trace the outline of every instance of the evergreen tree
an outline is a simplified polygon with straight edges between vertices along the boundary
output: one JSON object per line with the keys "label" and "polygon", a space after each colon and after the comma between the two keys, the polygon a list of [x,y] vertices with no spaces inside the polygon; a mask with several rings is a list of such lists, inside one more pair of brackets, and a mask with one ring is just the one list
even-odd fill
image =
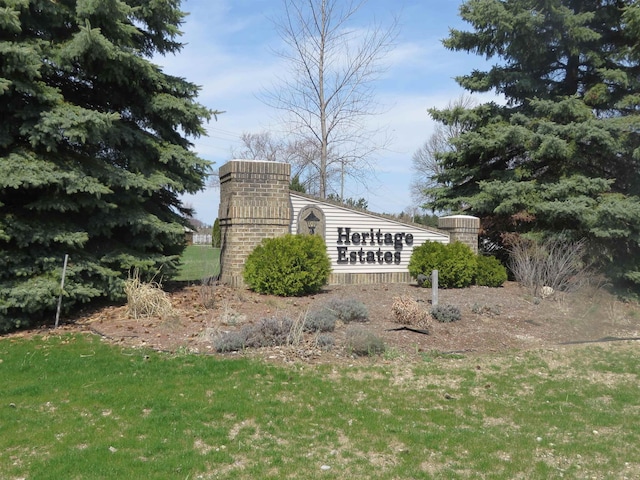
{"label": "evergreen tree", "polygon": [[291,180],[290,185],[290,190],[302,193],[306,193],[306,189],[304,185],[300,180],[300,176],[298,175],[294,175]]}
{"label": "evergreen tree", "polygon": [[356,199],[352,197],[344,198],[339,195],[335,194],[328,194],[327,199],[337,203],[339,203],[351,208],[362,210],[368,210],[368,201],[363,197]]}
{"label": "evergreen tree", "polygon": [[212,247],[216,248],[220,248],[221,246],[221,230],[219,218],[216,218],[212,227]]}
{"label": "evergreen tree", "polygon": [[0,332],[51,317],[57,304],[64,254],[69,254],[63,305],[68,308],[99,298],[114,300],[123,298],[122,282],[131,270],[138,269],[143,278],[169,276],[174,272],[184,244],[184,228],[189,209],[183,206],[178,195],[201,190],[211,166],[188,149],[192,146],[187,138],[204,134],[203,122],[216,114],[195,102],[199,87],[183,79],[165,74],[149,60],[153,55],[179,52],[179,27],[185,15],[179,8],[180,0],[0,0],[0,203]]}
{"label": "evergreen tree", "polygon": [[470,109],[430,110],[431,116],[447,125],[462,123],[469,128],[452,139],[455,148],[438,156],[443,169],[437,178],[439,185],[427,192],[434,197],[429,208],[481,216],[484,236],[494,244],[504,245],[512,235],[559,236],[588,239],[595,255],[612,278],[636,289],[640,286],[640,117],[638,113],[640,98],[640,7],[630,0],[468,0],[460,8],[461,17],[472,25],[473,31],[452,30],[443,45],[453,50],[472,52],[498,61],[487,71],[475,71],[456,80],[470,92],[493,91],[506,97],[506,104],[487,103]]}

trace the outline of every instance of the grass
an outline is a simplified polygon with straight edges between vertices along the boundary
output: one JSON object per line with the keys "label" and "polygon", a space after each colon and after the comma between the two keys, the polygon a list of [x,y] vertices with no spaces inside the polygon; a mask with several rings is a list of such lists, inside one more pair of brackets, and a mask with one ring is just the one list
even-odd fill
{"label": "grass", "polygon": [[169,354],[109,346],[93,335],[66,335],[0,339],[0,479],[98,479],[102,478],[193,479],[367,478],[378,479],[441,478],[456,479],[639,478],[640,470],[639,380],[637,343],[594,345],[559,351],[539,351],[479,358],[430,356],[429,361],[411,365],[400,360],[354,366],[277,366],[253,359]]}
{"label": "grass", "polygon": [[189,282],[198,282],[205,278],[219,276],[220,268],[220,249],[201,245],[190,245],[186,247],[181,259],[182,265],[179,274],[175,280]]}

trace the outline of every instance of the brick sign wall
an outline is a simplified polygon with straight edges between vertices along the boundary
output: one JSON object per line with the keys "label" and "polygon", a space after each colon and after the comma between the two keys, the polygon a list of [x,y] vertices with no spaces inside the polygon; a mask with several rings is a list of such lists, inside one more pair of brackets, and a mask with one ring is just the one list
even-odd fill
{"label": "brick sign wall", "polygon": [[426,241],[461,241],[477,252],[479,219],[467,216],[441,217],[438,229],[430,229],[419,225],[403,223],[383,216],[351,209],[309,196],[290,191],[290,164],[262,161],[232,160],[220,168],[220,195],[219,218],[221,230],[221,281],[231,286],[244,286],[242,275],[245,259],[264,238],[273,238],[289,233],[310,233],[322,236],[327,244],[327,251],[332,262],[331,283],[379,283],[390,282],[407,283],[412,281],[406,268],[413,249]]}

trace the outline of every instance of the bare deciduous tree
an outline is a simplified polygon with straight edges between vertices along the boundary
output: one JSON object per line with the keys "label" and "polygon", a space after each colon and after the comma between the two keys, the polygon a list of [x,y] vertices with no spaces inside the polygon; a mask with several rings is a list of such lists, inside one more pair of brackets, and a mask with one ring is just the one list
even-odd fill
{"label": "bare deciduous tree", "polygon": [[272,89],[263,94],[264,103],[283,111],[290,132],[308,146],[310,142],[319,155],[309,161],[317,173],[318,195],[323,198],[327,196],[332,172],[336,172],[341,180],[341,196],[344,196],[344,176],[352,176],[363,182],[367,179],[362,173],[371,167],[371,156],[388,145],[388,137],[379,129],[373,131],[366,126],[366,118],[382,113],[373,93],[374,82],[384,70],[382,61],[393,46],[397,30],[397,20],[393,20],[387,29],[377,23],[366,29],[349,27],[367,0],[283,0],[284,16],[274,22],[286,47],[278,52],[290,68]]}
{"label": "bare deciduous tree", "polygon": [[257,133],[243,133],[240,138],[242,143],[241,147],[232,150],[232,157],[253,160],[264,160],[282,162],[291,164],[292,168],[291,176],[298,179],[307,193],[318,194],[319,176],[317,165],[318,165],[319,151],[313,139],[303,138],[282,139],[273,137],[269,131]]}
{"label": "bare deciduous tree", "polygon": [[283,153],[285,149],[284,142],[281,140],[273,138],[269,132],[264,131],[259,133],[253,133],[243,132],[239,138],[243,145],[239,148],[232,150],[232,157],[239,159],[256,160],[279,161],[284,162]]}
{"label": "bare deciduous tree", "polygon": [[585,239],[572,241],[561,238],[551,238],[542,242],[538,242],[522,237],[514,237],[511,242],[509,250],[509,266],[517,281],[526,287],[530,288],[535,296],[541,295],[547,296],[556,291],[566,292],[576,290],[588,283],[593,276],[590,263],[585,262],[587,243]]}
{"label": "bare deciduous tree", "polygon": [[[417,204],[423,204],[430,200],[427,189],[438,186],[437,176],[443,172],[443,167],[437,155],[455,149],[450,140],[465,131],[465,125],[459,121],[451,125],[445,125],[441,123],[436,124],[435,130],[419,149],[415,151],[412,157],[412,164],[413,176],[410,186],[412,199]],[[469,109],[476,105],[475,100],[469,96],[463,95],[447,105],[447,109]]]}

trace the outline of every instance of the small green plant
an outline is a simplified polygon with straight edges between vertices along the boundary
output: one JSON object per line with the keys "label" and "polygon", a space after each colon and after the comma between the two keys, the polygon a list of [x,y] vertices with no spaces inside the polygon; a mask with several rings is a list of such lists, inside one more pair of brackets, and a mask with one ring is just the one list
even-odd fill
{"label": "small green plant", "polygon": [[333,299],[327,304],[326,308],[332,311],[339,320],[346,324],[356,322],[361,323],[369,321],[368,311],[364,303],[359,300],[352,298],[347,298],[343,299],[339,298],[337,299]]}
{"label": "small green plant", "polygon": [[506,282],[508,277],[506,268],[496,257],[492,256],[478,255],[477,260],[477,268],[475,278],[475,283],[480,286],[497,287],[501,287]]}
{"label": "small green plant", "polygon": [[281,237],[265,239],[258,245],[246,259],[243,275],[245,282],[251,290],[261,293],[283,296],[298,296],[316,293],[327,283],[331,269],[330,260],[326,252],[326,247],[324,241],[320,236],[312,235],[296,235],[288,234]]}
{"label": "small green plant", "polygon": [[432,270],[438,270],[438,285],[443,288],[463,288],[471,285],[476,274],[477,268],[477,255],[467,245],[457,242],[446,244],[428,241],[414,249],[409,262],[408,269],[412,277],[417,279],[420,275],[420,286],[431,287],[431,274]]}
{"label": "small green plant", "polygon": [[359,356],[371,356],[383,353],[385,350],[385,345],[382,339],[369,330],[362,326],[358,325],[352,325],[347,328],[346,335],[346,348],[349,353]]}
{"label": "small green plant", "polygon": [[397,348],[393,347],[385,349],[384,354],[384,359],[387,360],[396,360],[404,357],[403,353]]}
{"label": "small green plant", "polygon": [[465,358],[464,354],[453,352],[443,352],[436,350],[431,350],[427,352],[422,352],[420,356],[424,362],[429,363],[427,362],[432,362],[438,359],[460,360]]}
{"label": "small green plant", "polygon": [[304,321],[304,331],[309,332],[330,332],[335,329],[336,319],[334,312],[326,308],[320,308],[322,309],[309,312]]}
{"label": "small green plant", "polygon": [[442,323],[448,323],[460,320],[461,318],[461,313],[458,307],[451,305],[445,304],[434,306],[431,310],[431,314],[433,318]]}
{"label": "small green plant", "polygon": [[474,303],[471,309],[472,313],[480,315],[493,316],[498,316],[502,313],[499,306],[492,306],[484,304]]}

